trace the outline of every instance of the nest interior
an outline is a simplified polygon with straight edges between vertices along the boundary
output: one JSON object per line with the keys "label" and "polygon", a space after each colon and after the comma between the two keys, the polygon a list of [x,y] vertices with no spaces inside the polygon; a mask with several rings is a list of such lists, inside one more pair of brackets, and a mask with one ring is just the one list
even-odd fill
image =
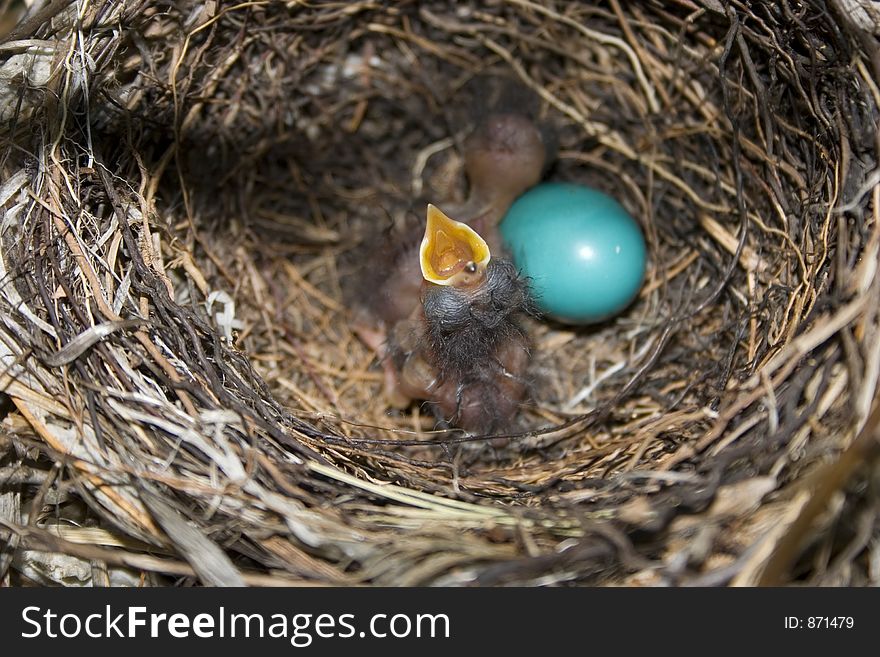
{"label": "nest interior", "polygon": [[[5,417],[0,435],[0,576],[22,583],[386,584],[876,584],[880,575],[874,398],[880,358],[878,327],[878,41],[860,3],[710,1],[571,3],[543,1],[352,3],[97,2],[34,5],[1,45],[2,203],[0,358]],[[558,137],[558,158],[548,177],[590,184],[617,197],[643,228],[651,252],[647,280],[634,306],[611,322],[579,329],[533,320],[531,390],[517,434],[491,438],[442,429],[419,407],[389,412],[375,355],[353,334],[346,288],[362,273],[352,264],[370,238],[430,200],[462,198],[461,142],[487,100],[502,86],[516,85]]]}

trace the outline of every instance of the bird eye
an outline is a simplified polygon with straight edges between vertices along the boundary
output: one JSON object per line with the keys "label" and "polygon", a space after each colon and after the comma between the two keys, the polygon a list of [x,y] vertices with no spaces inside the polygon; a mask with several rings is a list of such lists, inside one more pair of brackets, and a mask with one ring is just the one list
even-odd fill
{"label": "bird eye", "polygon": [[476,272],[477,268],[476,262],[470,261],[464,266],[464,271],[470,274],[472,274]]}

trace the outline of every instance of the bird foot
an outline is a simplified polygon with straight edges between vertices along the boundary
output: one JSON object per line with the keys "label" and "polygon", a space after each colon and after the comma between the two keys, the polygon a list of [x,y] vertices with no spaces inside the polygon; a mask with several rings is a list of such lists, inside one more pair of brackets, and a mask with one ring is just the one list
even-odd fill
{"label": "bird foot", "polygon": [[384,329],[361,323],[355,323],[352,328],[355,334],[363,343],[375,353],[383,368],[384,394],[388,405],[396,409],[405,409],[411,404],[412,399],[401,391],[397,372],[387,353],[387,333]]}

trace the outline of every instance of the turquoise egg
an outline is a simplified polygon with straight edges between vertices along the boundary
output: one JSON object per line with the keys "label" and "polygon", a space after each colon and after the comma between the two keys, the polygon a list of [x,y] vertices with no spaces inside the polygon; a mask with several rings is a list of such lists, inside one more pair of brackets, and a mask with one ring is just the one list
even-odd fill
{"label": "turquoise egg", "polygon": [[500,225],[501,234],[518,269],[530,279],[537,304],[541,311],[555,319],[571,324],[588,324],[605,320],[626,308],[638,293],[644,278],[646,262],[646,246],[640,227],[616,200],[597,190],[575,184],[554,182],[541,184],[531,189],[514,202]]}

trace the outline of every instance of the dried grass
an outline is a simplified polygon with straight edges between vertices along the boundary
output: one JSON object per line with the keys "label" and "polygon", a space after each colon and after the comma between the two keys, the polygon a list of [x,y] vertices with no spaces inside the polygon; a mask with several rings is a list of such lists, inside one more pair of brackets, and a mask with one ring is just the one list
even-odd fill
{"label": "dried grass", "polygon": [[[8,82],[3,101],[0,384],[11,402],[0,439],[0,519],[8,540],[0,571],[11,582],[27,582],[11,555],[24,549],[63,554],[92,565],[91,583],[113,583],[107,572],[133,572],[151,585],[191,579],[207,584],[635,584],[878,583],[880,556],[876,478],[878,412],[872,413],[880,364],[878,122],[880,54],[875,36],[857,29],[837,3],[690,2],[590,4],[527,0],[463,3],[93,2],[55,2],[18,25],[0,47]],[[643,223],[652,255],[648,280],[635,307],[612,323],[581,330],[534,322],[533,392],[520,433],[499,439],[438,430],[417,408],[390,414],[381,398],[381,370],[350,329],[346,295],[357,245],[425,199],[455,198],[463,192],[459,145],[480,100],[498,79],[512,80],[532,92],[560,137],[559,161],[551,177],[586,182],[614,194]]]}

